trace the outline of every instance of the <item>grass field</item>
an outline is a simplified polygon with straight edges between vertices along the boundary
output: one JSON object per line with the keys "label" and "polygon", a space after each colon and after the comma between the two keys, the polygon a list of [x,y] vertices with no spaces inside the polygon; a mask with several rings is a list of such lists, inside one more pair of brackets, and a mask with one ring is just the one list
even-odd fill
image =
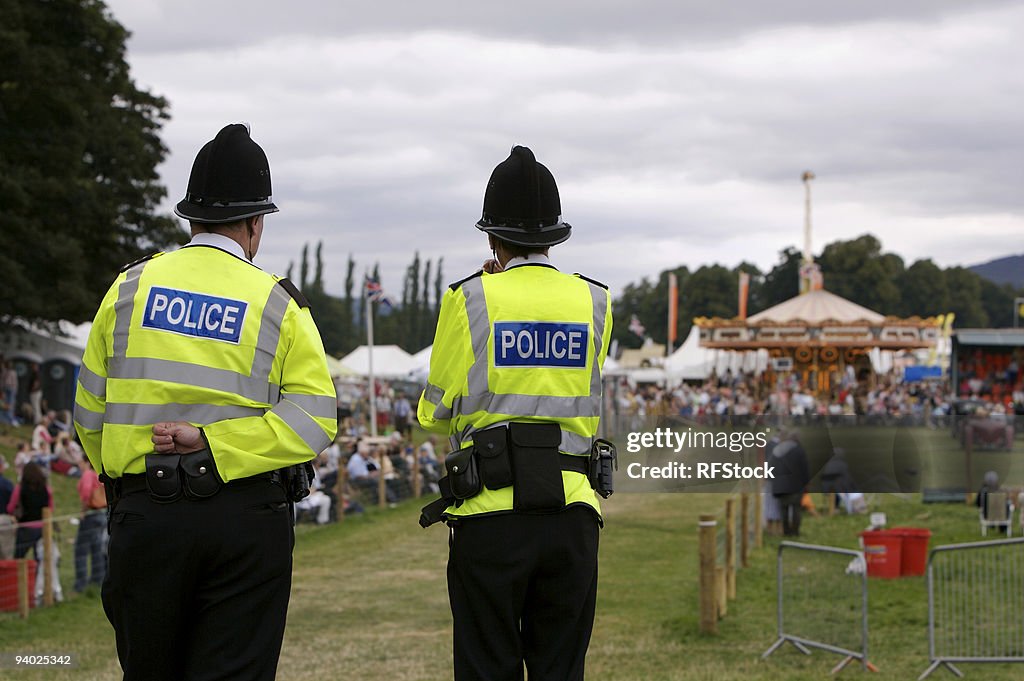
{"label": "grass field", "polygon": [[[604,503],[607,523],[601,539],[601,575],[596,625],[587,664],[589,678],[613,681],[744,679],[770,681],[825,679],[839,656],[817,651],[809,658],[787,646],[763,662],[759,657],[775,639],[775,561],[778,539],[770,538],[738,577],[738,594],[714,637],[698,634],[697,521],[699,513],[721,513],[726,494],[620,494]],[[418,503],[408,502],[325,527],[298,526],[292,599],[279,676],[283,681],[344,678],[368,680],[432,680],[451,679],[450,626],[445,577],[447,533],[441,526],[423,530],[417,526]],[[97,593],[85,593],[55,607],[34,612],[27,621],[0,614],[0,652],[75,652],[81,665],[73,670],[0,672],[4,679],[119,679],[111,629],[104,618]],[[927,665],[927,599],[924,577],[895,580],[869,580],[871,660],[881,669],[873,678],[889,680],[915,679]],[[979,539],[976,508],[961,504],[922,504],[919,496],[874,495],[872,510],[885,510],[891,524],[930,528],[933,545]],[[802,541],[853,548],[868,519],[864,516],[805,519]],[[972,678],[1007,681],[1024,677],[1024,665],[964,665],[960,667]],[[57,480],[58,502],[63,508],[69,499],[66,480]],[[70,575],[71,549],[67,544],[61,572]],[[850,667],[842,676],[863,674],[859,667]]]}

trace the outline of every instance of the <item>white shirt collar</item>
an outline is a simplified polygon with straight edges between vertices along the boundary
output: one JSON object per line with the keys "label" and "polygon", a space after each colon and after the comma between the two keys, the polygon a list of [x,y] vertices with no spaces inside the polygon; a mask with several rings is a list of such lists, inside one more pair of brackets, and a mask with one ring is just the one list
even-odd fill
{"label": "white shirt collar", "polygon": [[508,270],[515,267],[529,264],[532,265],[542,265],[553,266],[548,256],[540,253],[532,253],[522,257],[513,257],[506,263],[503,269]]}
{"label": "white shirt collar", "polygon": [[209,232],[200,232],[193,236],[191,240],[186,246],[209,246],[217,248],[236,256],[244,260],[249,261],[242,248],[237,242],[230,238],[220,234]]}

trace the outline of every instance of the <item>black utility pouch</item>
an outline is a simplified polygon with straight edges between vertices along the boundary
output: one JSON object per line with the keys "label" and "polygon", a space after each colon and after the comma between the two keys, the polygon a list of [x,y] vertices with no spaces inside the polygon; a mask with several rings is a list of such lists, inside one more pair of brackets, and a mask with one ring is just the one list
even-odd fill
{"label": "black utility pouch", "polygon": [[313,479],[315,474],[312,462],[301,463],[281,470],[284,476],[286,493],[291,502],[296,503],[309,496]]}
{"label": "black utility pouch", "polygon": [[561,431],[559,425],[552,423],[510,423],[509,430],[511,456],[515,481],[513,509],[522,512],[548,512],[562,509],[565,505],[565,500],[558,447],[561,441]]}
{"label": "black utility pouch", "polygon": [[184,475],[184,492],[188,497],[201,499],[211,497],[219,491],[222,485],[212,454],[208,448],[200,451],[180,456],[180,467]]}
{"label": "black utility pouch", "polygon": [[483,485],[489,489],[496,490],[504,488],[513,484],[513,475],[508,444],[508,430],[504,425],[475,432],[473,436],[474,444],[478,457],[481,477]]}
{"label": "black utility pouch", "polygon": [[589,480],[592,486],[601,497],[606,499],[614,493],[614,470],[618,470],[617,451],[614,444],[608,440],[598,439],[593,444],[590,462]]}
{"label": "black utility pouch", "polygon": [[452,494],[458,501],[470,498],[481,492],[481,481],[478,469],[477,457],[475,456],[473,447],[467,447],[448,454],[445,460],[445,466],[450,484]]}
{"label": "black utility pouch", "polygon": [[150,498],[159,503],[168,503],[178,500],[182,494],[182,486],[179,473],[179,464],[182,456],[176,454],[170,455],[149,454],[145,457],[146,465],[146,479],[148,491]]}

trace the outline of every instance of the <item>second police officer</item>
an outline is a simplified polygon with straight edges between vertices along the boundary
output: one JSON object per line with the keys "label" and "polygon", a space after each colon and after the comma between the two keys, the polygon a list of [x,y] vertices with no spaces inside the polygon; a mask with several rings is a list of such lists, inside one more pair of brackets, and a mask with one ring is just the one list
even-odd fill
{"label": "second police officer", "polygon": [[610,484],[593,455],[602,402],[602,367],[611,337],[611,299],[605,286],[587,278],[558,271],[548,258],[548,249],[569,239],[572,227],[561,219],[560,199],[553,175],[526,147],[516,146],[489,178],[478,228],[486,234],[495,258],[476,274],[450,286],[442,299],[427,385],[418,404],[418,419],[425,429],[450,436],[454,451],[447,459],[441,499],[425,508],[420,523],[425,526],[444,519],[451,528],[448,583],[454,626],[454,665],[456,681],[510,681],[522,679],[524,663],[531,681],[580,681],[595,615],[600,508],[597,493],[610,494]]}
{"label": "second police officer", "polygon": [[84,355],[76,397],[75,424],[89,460],[107,481],[111,507],[108,575],[102,589],[103,607],[115,630],[118,655],[126,680],[274,679],[281,646],[290,591],[293,533],[290,502],[301,497],[306,480],[302,466],[330,444],[336,432],[335,394],[319,334],[303,297],[292,284],[260,270],[251,262],[259,247],[266,214],[274,213],[268,158],[243,124],[227,125],[198,152],[185,195],[175,212],[190,223],[192,239],[186,247],[132,264],[117,277],[99,306]]}

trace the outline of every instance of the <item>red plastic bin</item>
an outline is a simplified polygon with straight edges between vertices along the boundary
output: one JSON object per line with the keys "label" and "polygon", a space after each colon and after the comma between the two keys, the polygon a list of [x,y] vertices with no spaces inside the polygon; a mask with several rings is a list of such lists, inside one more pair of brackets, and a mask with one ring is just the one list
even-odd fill
{"label": "red plastic bin", "polygon": [[928,549],[931,532],[927,528],[897,527],[890,531],[899,534],[902,540],[901,557],[901,576],[921,576],[925,574],[927,567]]}
{"label": "red plastic bin", "polygon": [[[0,560],[0,611],[15,612],[19,610],[18,585],[18,568],[19,560]],[[34,608],[34,595],[37,561],[27,560],[27,589],[29,597],[29,606]]]}
{"label": "red plastic bin", "polygon": [[901,566],[903,537],[895,531],[889,530],[868,530],[860,533],[867,566],[868,577],[885,578],[899,578],[901,574]]}

